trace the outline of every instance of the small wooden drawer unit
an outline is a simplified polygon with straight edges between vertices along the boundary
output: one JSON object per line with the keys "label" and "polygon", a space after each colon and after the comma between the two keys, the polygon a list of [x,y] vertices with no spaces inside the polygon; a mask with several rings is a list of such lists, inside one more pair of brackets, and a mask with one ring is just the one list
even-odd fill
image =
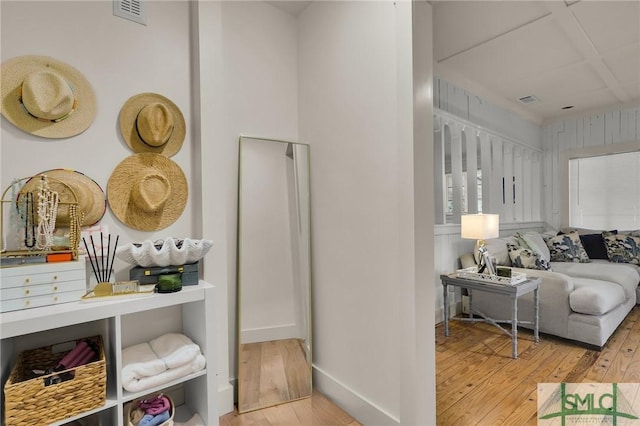
{"label": "small wooden drawer unit", "polygon": [[6,312],[75,301],[79,300],[86,292],[86,267],[84,257],[76,261],[47,263],[0,268],[0,312]]}

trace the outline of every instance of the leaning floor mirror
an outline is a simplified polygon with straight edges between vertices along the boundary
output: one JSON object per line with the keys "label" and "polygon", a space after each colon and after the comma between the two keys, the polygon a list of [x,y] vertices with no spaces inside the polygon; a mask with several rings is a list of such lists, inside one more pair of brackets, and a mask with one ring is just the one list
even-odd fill
{"label": "leaning floor mirror", "polygon": [[305,144],[242,136],[239,142],[238,266],[238,412],[243,413],[311,396],[311,297],[309,159],[309,146]]}

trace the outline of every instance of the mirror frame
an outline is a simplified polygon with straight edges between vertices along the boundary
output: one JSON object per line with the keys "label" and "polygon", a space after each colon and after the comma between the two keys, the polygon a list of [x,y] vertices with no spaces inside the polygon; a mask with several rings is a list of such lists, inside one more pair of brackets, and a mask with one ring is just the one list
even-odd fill
{"label": "mirror frame", "polygon": [[[313,390],[313,366],[312,304],[312,260],[311,243],[312,239],[311,230],[311,181],[310,160],[311,148],[309,144],[285,140],[245,135],[240,135],[238,147],[237,218],[236,277],[237,281],[236,296],[236,320],[237,332],[236,336],[237,342],[236,348],[237,372],[236,376],[237,386],[237,409],[240,414],[302,399],[310,398]],[[262,405],[258,405],[243,409],[241,400],[243,387],[240,373],[242,362],[242,307],[242,252],[243,244],[242,237],[243,233],[242,218],[242,187],[244,167],[242,157],[243,140],[247,139],[275,143],[281,143],[306,147],[306,157],[307,177],[306,182],[307,196],[308,240],[306,245],[308,269],[306,275],[308,286],[308,293],[306,298],[307,308],[307,328],[306,332],[307,342],[306,359],[309,377],[309,394],[298,398],[288,399]]]}

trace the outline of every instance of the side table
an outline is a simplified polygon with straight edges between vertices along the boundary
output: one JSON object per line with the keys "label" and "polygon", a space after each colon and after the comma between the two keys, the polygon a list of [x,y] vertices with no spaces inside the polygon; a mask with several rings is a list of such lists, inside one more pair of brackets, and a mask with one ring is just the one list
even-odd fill
{"label": "side table", "polygon": [[[440,276],[443,287],[444,305],[444,330],[445,336],[449,337],[449,320],[448,287],[453,286],[467,289],[469,293],[469,304],[470,318],[452,318],[458,320],[476,322],[487,322],[492,324],[501,330],[512,338],[512,358],[517,359],[517,328],[518,324],[534,324],[534,336],[535,342],[539,342],[539,287],[541,282],[541,278],[529,278],[522,282],[514,284],[506,284],[487,282],[465,278],[457,277],[455,273],[450,274],[443,274]],[[512,306],[511,313],[511,319],[505,320],[499,320],[488,317],[480,312],[473,310],[472,295],[474,290],[510,296]],[[517,313],[518,309],[517,304],[517,298],[531,292],[534,294],[534,321],[526,321],[518,320]],[[511,324],[511,333],[499,324],[504,323]],[[474,313],[483,318],[473,318]]]}

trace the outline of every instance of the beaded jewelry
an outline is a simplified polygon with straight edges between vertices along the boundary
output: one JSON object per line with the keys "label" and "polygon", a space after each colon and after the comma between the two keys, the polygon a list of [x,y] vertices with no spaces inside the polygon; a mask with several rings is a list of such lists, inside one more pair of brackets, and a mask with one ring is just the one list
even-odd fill
{"label": "beaded jewelry", "polygon": [[25,216],[24,209],[21,205],[22,201],[20,198],[20,191],[22,188],[22,180],[14,179],[11,185],[11,205],[9,221],[15,241],[15,246],[18,250],[22,248],[22,222]]}
{"label": "beaded jewelry", "polygon": [[47,250],[53,246],[53,235],[55,228],[55,224],[57,216],[57,211],[59,203],[59,195],[57,192],[50,190],[47,177],[43,175],[40,182],[38,194],[38,213],[39,219],[36,242],[36,248],[43,250]]}
{"label": "beaded jewelry", "polygon": [[79,237],[81,230],[82,223],[84,219],[84,212],[78,212],[78,208],[77,204],[71,204],[69,207],[70,224],[69,225],[69,246],[71,250],[77,250],[79,245]]}
{"label": "beaded jewelry", "polygon": [[[33,248],[36,244],[36,225],[35,227],[36,218],[35,220],[34,196],[32,192],[27,192],[25,195],[25,212],[24,218],[25,222],[24,239],[24,244],[26,248]],[[31,234],[29,237],[29,230],[31,230]]]}

